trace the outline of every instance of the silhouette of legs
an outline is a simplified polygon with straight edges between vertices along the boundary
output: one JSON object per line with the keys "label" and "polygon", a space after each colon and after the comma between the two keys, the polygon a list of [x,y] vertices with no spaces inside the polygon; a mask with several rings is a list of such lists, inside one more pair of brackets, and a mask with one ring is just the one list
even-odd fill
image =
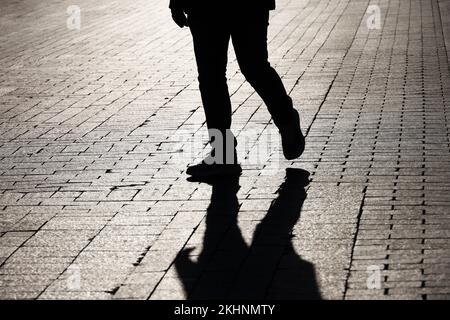
{"label": "silhouette of legs", "polygon": [[189,14],[189,26],[193,37],[194,49],[197,64],[199,85],[208,129],[217,129],[223,131],[230,128],[231,124],[231,105],[227,83],[226,74],[228,46],[229,47],[230,32],[227,29],[223,18],[219,17],[215,19],[202,11],[197,12],[193,12]]}
{"label": "silhouette of legs", "polygon": [[231,291],[232,298],[243,299],[261,299],[265,298],[282,299],[304,299],[313,300],[321,298],[316,281],[314,266],[309,262],[304,260],[296,253],[292,243],[292,230],[300,218],[301,211],[306,195],[305,188],[309,182],[309,173],[303,170],[287,168],[285,180],[278,190],[278,196],[272,203],[265,217],[256,228],[246,261],[242,266]]}
{"label": "silhouette of legs", "polygon": [[309,172],[297,169],[287,169],[285,182],[279,187],[277,199],[273,201],[266,216],[256,228],[251,245],[247,245],[237,224],[237,217],[239,210],[237,195],[239,188],[239,177],[203,181],[212,185],[211,201],[207,211],[205,231],[202,250],[196,262],[191,260],[191,249],[184,249],[174,263],[184,287],[188,299],[261,299],[265,298],[284,299],[320,299],[313,265],[299,257],[292,244],[292,230],[299,218],[302,206],[306,196],[305,187],[308,183]]}
{"label": "silhouette of legs", "polygon": [[[240,174],[241,168],[237,162],[237,158],[235,149],[236,141],[233,135],[228,130],[231,125],[231,120],[232,108],[226,78],[227,55],[230,37],[230,33],[226,26],[225,20],[220,16],[214,18],[203,11],[195,11],[189,14],[189,24],[193,38],[195,55],[198,69],[200,90],[205,113],[207,126],[209,130],[211,144],[215,139],[213,131],[221,133],[220,143],[213,146],[210,159],[206,159],[200,163],[188,167],[186,173],[193,176],[223,176]],[[207,160],[213,160],[213,163]]]}
{"label": "silhouette of legs", "polygon": [[300,217],[302,207],[307,195],[306,194],[305,188],[309,183],[309,174],[306,170],[287,168],[285,180],[278,190],[278,196],[272,203],[266,216],[256,228],[254,235],[251,249],[255,250],[257,248],[263,249],[266,248],[272,250],[272,256],[279,256],[276,266],[279,270],[275,273],[267,290],[267,297],[277,299],[303,299],[314,300],[321,299],[316,280],[314,266],[309,262],[302,259],[295,251],[292,241],[292,232]]}
{"label": "silhouette of legs", "polygon": [[[182,281],[187,295],[187,299],[217,299],[224,298],[227,293],[230,280],[226,275],[233,275],[236,271],[231,270],[237,268],[246,255],[248,248],[237,225],[237,217],[239,209],[239,205],[237,197],[237,193],[239,189],[239,176],[233,176],[229,178],[206,180],[201,181],[212,185],[211,201],[207,210],[206,221],[206,229],[204,234],[202,251],[198,257],[196,263],[192,261],[190,256],[192,249],[184,249],[176,260],[175,265],[177,271]],[[193,284],[190,280],[194,277],[198,277],[197,281]]]}
{"label": "silhouette of legs", "polygon": [[235,10],[229,10],[219,15],[211,15],[211,12],[193,10],[189,15],[189,24],[193,38],[195,55],[198,69],[200,89],[208,127],[222,130],[231,128],[231,104],[226,79],[227,51],[231,37],[233,44],[240,68],[247,80],[261,97],[267,106],[277,127],[291,121],[293,109],[292,103],[277,72],[272,68],[268,60],[267,39],[267,33],[269,21],[269,10],[257,7],[250,7],[244,6]]}
{"label": "silhouette of legs", "polygon": [[275,123],[278,127],[290,121],[292,117],[292,113],[293,109],[292,102],[286,91],[281,79],[277,73],[271,66],[268,60],[267,39],[269,20],[269,10],[264,9],[258,8],[245,9],[239,12],[235,16],[235,20],[231,27],[231,36],[233,45],[241,71],[245,77],[265,103]]}

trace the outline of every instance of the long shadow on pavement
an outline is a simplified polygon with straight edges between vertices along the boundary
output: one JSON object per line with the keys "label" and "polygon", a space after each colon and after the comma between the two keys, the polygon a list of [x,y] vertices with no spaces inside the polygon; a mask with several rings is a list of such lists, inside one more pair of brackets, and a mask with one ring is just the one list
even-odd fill
{"label": "long shadow on pavement", "polygon": [[204,181],[212,186],[211,201],[207,211],[205,232],[202,250],[198,256],[194,256],[190,248],[182,250],[175,262],[176,270],[183,284],[187,299],[321,299],[317,284],[313,265],[303,259],[295,252],[292,242],[292,230],[300,217],[301,208],[306,197],[305,187],[309,184],[309,173],[303,170],[287,168],[285,180],[277,191],[278,196],[272,203],[266,215],[256,228],[251,245],[247,245],[237,224],[239,209],[237,194],[239,187],[239,177]]}

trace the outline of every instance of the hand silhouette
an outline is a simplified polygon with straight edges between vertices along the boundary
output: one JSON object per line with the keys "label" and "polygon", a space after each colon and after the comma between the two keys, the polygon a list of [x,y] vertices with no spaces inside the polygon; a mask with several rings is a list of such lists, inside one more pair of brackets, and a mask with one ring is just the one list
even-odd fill
{"label": "hand silhouette", "polygon": [[187,17],[183,10],[184,9],[176,8],[171,8],[172,18],[177,25],[181,28],[185,27],[183,26],[188,26],[188,22]]}

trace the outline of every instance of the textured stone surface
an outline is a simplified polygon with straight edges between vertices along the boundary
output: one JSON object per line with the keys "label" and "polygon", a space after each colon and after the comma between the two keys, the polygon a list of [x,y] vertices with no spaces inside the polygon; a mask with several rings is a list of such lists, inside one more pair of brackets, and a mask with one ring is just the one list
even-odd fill
{"label": "textured stone surface", "polygon": [[[449,123],[450,93],[449,54],[450,25],[449,4],[446,0],[280,0],[271,17],[269,44],[271,61],[280,74],[302,116],[302,125],[307,135],[307,149],[299,161],[282,161],[278,148],[262,162],[245,164],[238,191],[225,184],[214,190],[210,185],[186,182],[185,167],[200,155],[187,153],[190,143],[205,143],[205,128],[196,79],[196,70],[189,31],[178,29],[170,18],[166,0],[76,1],[81,10],[81,30],[69,30],[66,25],[68,1],[4,1],[0,17],[0,299],[168,299],[199,298],[448,299],[450,292],[450,156]],[[254,148],[249,151],[239,145],[241,159],[255,155],[274,126],[262,101],[244,81],[231,49],[228,76],[234,111],[233,129],[241,142],[249,131]],[[298,180],[284,185],[286,167],[309,171],[310,185],[300,185]],[[381,16],[380,29],[368,29],[369,5],[379,5]],[[370,287],[373,280],[381,286]]]}

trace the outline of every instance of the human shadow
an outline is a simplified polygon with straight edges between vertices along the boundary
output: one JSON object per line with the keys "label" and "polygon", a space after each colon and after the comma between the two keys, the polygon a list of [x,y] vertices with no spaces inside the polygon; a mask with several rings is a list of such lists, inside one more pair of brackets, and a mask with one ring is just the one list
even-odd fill
{"label": "human shadow", "polygon": [[305,170],[288,168],[286,172],[285,180],[279,188],[277,198],[272,202],[266,216],[256,227],[250,246],[246,243],[237,222],[239,207],[237,193],[240,189],[238,176],[206,181],[201,181],[212,185],[211,201],[207,210],[206,225],[201,252],[195,256],[193,247],[181,251],[175,262],[176,271],[183,284],[187,299],[321,299],[316,279],[314,266],[300,257],[295,251],[292,241],[292,230],[299,218],[302,206],[306,196],[305,188],[308,184],[309,173]]}

